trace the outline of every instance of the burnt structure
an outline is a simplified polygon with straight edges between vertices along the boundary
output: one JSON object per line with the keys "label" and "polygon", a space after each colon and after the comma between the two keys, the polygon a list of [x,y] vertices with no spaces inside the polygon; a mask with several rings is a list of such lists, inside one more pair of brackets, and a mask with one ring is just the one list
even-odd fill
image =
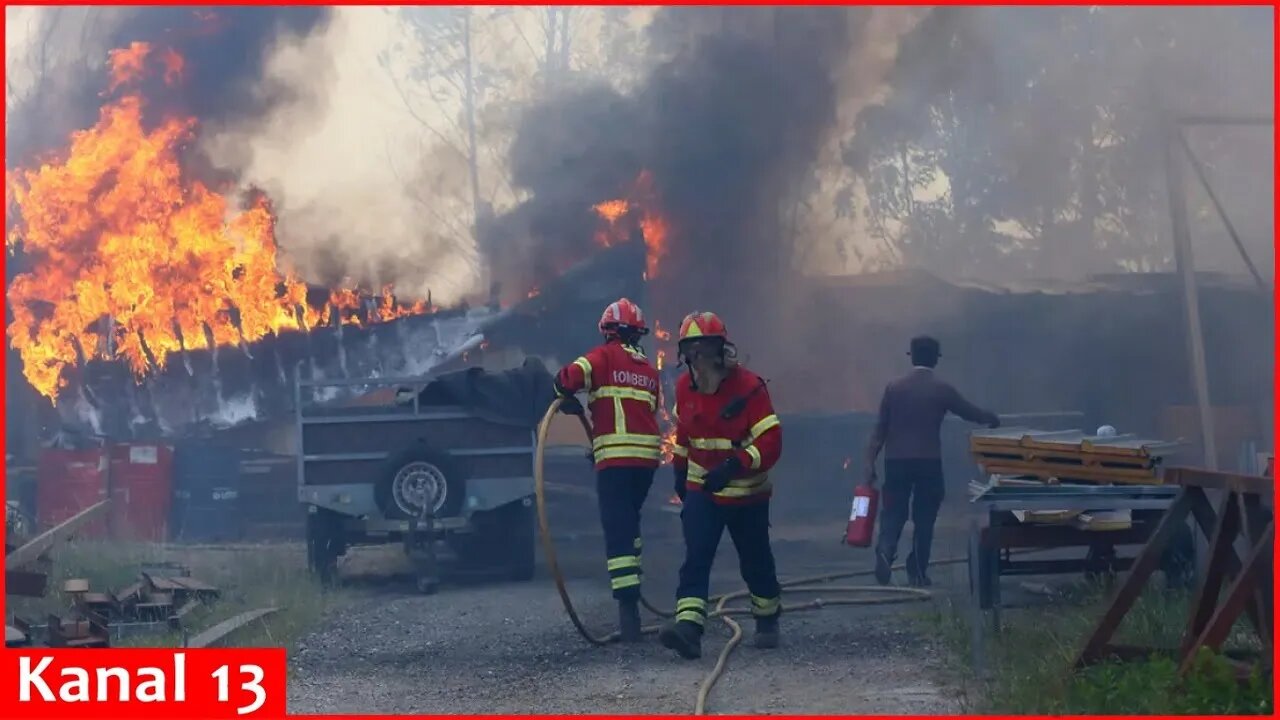
{"label": "burnt structure", "polygon": [[16,362],[11,364],[8,382],[21,390],[10,393],[7,410],[10,433],[10,454],[22,459],[33,458],[39,446],[61,433],[75,437],[102,436],[117,440],[156,440],[228,432],[248,448],[262,441],[254,431],[240,433],[227,429],[288,424],[293,414],[293,379],[344,379],[366,377],[414,376],[476,365],[516,366],[527,356],[558,358],[595,342],[595,326],[602,306],[622,295],[643,300],[644,247],[630,243],[601,252],[569,270],[554,283],[519,304],[503,309],[492,306],[446,310],[363,326],[350,325],[319,328],[308,333],[286,332],[243,347],[227,346],[175,355],[164,369],[139,381],[121,361],[90,361],[71,376],[55,407],[28,387]]}

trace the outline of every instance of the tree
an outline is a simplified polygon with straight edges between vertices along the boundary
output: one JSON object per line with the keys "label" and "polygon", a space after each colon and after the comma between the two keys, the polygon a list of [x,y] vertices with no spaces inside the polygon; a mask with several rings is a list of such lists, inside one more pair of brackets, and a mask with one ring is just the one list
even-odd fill
{"label": "tree", "polygon": [[1270,42],[1257,28],[1258,14],[1247,11],[1109,8],[939,8],[902,40],[889,81],[894,91],[887,100],[860,113],[845,158],[865,189],[868,232],[909,261],[972,275],[1020,273],[1072,275],[1118,267],[1159,267],[1170,262],[1162,160],[1163,122],[1170,109],[1270,107]]}

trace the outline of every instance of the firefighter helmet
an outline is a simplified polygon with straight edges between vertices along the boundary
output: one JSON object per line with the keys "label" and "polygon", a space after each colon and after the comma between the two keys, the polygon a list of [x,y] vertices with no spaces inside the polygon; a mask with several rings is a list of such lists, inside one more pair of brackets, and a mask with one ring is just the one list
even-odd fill
{"label": "firefighter helmet", "polygon": [[626,298],[621,298],[606,307],[601,317],[599,324],[600,331],[607,336],[617,334],[619,330],[628,329],[642,335],[648,332],[641,309],[633,302]]}
{"label": "firefighter helmet", "polygon": [[678,342],[703,338],[718,338],[728,344],[727,329],[722,320],[714,313],[706,311],[697,311],[686,316],[679,327]]}

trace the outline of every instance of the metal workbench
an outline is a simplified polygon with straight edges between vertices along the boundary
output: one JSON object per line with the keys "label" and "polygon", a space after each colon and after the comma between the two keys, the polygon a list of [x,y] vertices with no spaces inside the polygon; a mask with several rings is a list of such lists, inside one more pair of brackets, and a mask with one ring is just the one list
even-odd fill
{"label": "metal workbench", "polygon": [[[986,611],[990,610],[993,629],[999,633],[1001,604],[1000,581],[1002,576],[1035,575],[1086,572],[1098,568],[1099,558],[1014,560],[1014,550],[1131,545],[1142,545],[1179,492],[1177,486],[1144,485],[1089,486],[1079,485],[1045,485],[1032,487],[991,487],[971,500],[971,517],[968,553],[975,666],[980,668]],[[1132,527],[1120,530],[1085,530],[1069,525],[1019,523],[1012,512],[1035,510],[1095,511],[1133,510]],[[1132,559],[1106,557],[1104,563],[1111,570],[1126,570]]]}

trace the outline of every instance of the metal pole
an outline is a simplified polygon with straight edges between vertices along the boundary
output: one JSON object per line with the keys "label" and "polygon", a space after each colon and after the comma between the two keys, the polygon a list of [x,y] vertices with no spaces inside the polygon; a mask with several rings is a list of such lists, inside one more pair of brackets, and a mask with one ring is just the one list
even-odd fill
{"label": "metal pole", "polygon": [[1211,405],[1208,386],[1205,353],[1193,259],[1185,198],[1185,188],[1179,160],[1176,153],[1178,126],[1170,120],[1165,129],[1165,160],[1176,267],[1182,278],[1184,315],[1186,323],[1186,336],[1192,368],[1192,379],[1197,401],[1206,468],[1217,470],[1217,457]]}
{"label": "metal pole", "polygon": [[1257,285],[1259,289],[1266,290],[1266,284],[1249,255],[1240,237],[1212,186],[1206,170],[1194,152],[1185,133],[1180,128],[1176,133],[1181,146],[1197,177],[1213,205],[1228,234]]}

